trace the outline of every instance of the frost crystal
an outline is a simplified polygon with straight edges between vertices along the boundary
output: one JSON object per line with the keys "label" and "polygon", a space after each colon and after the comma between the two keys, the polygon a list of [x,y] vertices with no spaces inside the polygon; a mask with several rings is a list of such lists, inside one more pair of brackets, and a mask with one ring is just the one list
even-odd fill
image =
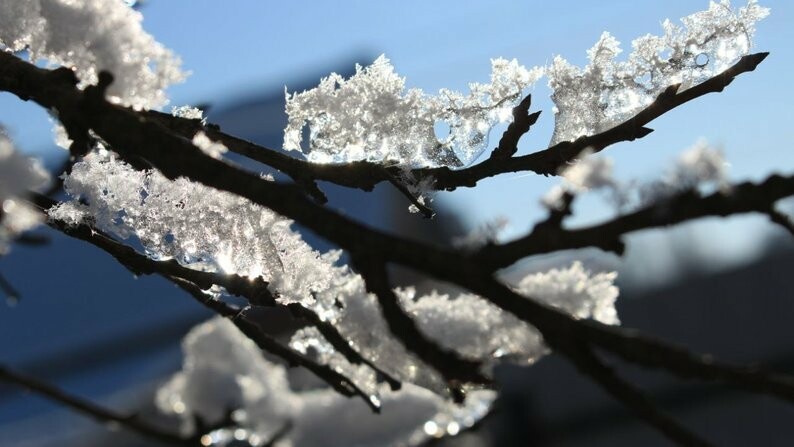
{"label": "frost crystal", "polygon": [[613,161],[608,157],[591,156],[587,153],[583,153],[581,158],[571,165],[564,169],[561,175],[565,181],[573,191],[579,192],[606,187],[614,186],[615,182],[613,175]]}
{"label": "frost crystal", "polygon": [[0,255],[8,251],[8,244],[16,235],[33,227],[42,221],[40,214],[22,200],[30,191],[39,191],[48,184],[50,177],[37,160],[26,157],[16,151],[7,135],[0,128]]}
{"label": "frost crystal", "polygon": [[100,70],[109,70],[115,77],[108,91],[109,99],[138,108],[155,108],[167,103],[163,90],[169,85],[184,79],[185,73],[181,71],[179,59],[145,32],[141,27],[142,15],[118,0],[0,0],[0,46],[12,51],[28,50],[31,60],[37,61],[44,60],[51,64],[73,67],[83,86],[97,83]]}
{"label": "frost crystal", "polygon": [[69,194],[84,201],[75,200],[64,203],[49,212],[51,217],[72,222],[80,221],[80,216],[90,216],[99,228],[123,238],[137,237],[152,257],[159,259],[175,259],[184,264],[212,270],[254,277],[262,275],[268,278],[275,272],[288,267],[297,275],[302,273],[301,257],[314,255],[309,247],[297,246],[298,234],[287,230],[291,222],[240,197],[191,182],[183,178],[171,181],[156,171],[136,171],[126,164],[115,159],[109,151],[101,150],[85,157],[84,161],[75,164],[71,173],[65,180],[64,187]]}
{"label": "frost crystal", "polygon": [[173,107],[171,112],[173,116],[180,118],[195,120],[201,120],[203,125],[205,123],[205,119],[202,110],[191,106],[183,105],[184,106]]}
{"label": "frost crystal", "polygon": [[709,9],[682,18],[683,28],[668,20],[663,23],[664,36],[646,35],[631,42],[633,50],[626,61],[615,61],[621,50],[617,40],[606,31],[588,54],[591,63],[582,69],[557,56],[547,72],[556,108],[555,128],[551,144],[605,131],[623,121],[649,104],[668,86],[681,83],[681,89],[689,88],[723,71],[749,52],[756,23],[768,15],[768,9],[760,7],[755,0],[750,0],[746,6],[734,12],[728,0],[710,3]]}
{"label": "frost crystal", "polygon": [[[284,148],[288,150],[305,151],[310,161],[322,163],[342,163],[360,160],[397,163],[410,166],[463,166],[469,164],[486,148],[489,131],[494,124],[512,119],[511,109],[521,97],[522,90],[535,82],[542,74],[542,68],[528,70],[514,60],[492,59],[491,83],[487,84],[471,83],[469,96],[443,88],[437,96],[430,96],[418,89],[405,89],[405,79],[394,73],[394,68],[385,56],[381,56],[368,67],[356,66],[356,73],[348,80],[335,73],[323,79],[315,89],[286,95],[286,109],[289,119],[284,135]],[[308,149],[302,149],[302,130],[307,124],[310,128]],[[436,125],[449,127],[449,134],[436,137]]]}
{"label": "frost crystal", "polygon": [[[524,362],[533,362],[547,352],[539,332],[480,297],[470,294],[461,294],[456,297],[434,293],[417,299],[411,289],[401,292],[402,303],[413,316],[423,331],[444,345],[474,358],[484,359],[508,356]],[[613,284],[616,277],[615,272],[591,274],[577,261],[567,268],[553,269],[547,272],[527,275],[516,285],[516,292],[558,308],[578,318],[592,318],[607,324],[619,324],[614,305],[619,290]]]}
{"label": "frost crystal", "polygon": [[693,187],[700,182],[715,182],[721,184],[726,183],[728,165],[721,150],[713,148],[704,140],[700,140],[691,148],[682,153],[679,157],[673,173],[671,182],[677,183],[685,187]]}
{"label": "frost crystal", "polygon": [[199,148],[201,151],[210,156],[217,159],[221,158],[229,149],[221,143],[213,141],[203,132],[199,130],[192,139],[192,144]]}
{"label": "frost crystal", "polygon": [[619,323],[614,305],[619,292],[617,287],[613,283],[617,276],[615,272],[593,274],[585,269],[581,262],[575,260],[569,268],[548,270],[548,272],[529,275],[522,279],[517,286],[518,291],[524,295],[545,302],[550,305],[561,309],[579,319],[591,318],[606,324],[615,325]]}

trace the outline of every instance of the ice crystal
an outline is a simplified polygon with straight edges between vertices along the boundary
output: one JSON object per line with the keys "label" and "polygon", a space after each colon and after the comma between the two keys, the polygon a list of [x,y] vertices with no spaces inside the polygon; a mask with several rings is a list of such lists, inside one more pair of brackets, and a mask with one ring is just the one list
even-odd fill
{"label": "ice crystal", "polygon": [[664,34],[660,36],[646,35],[631,42],[633,50],[626,61],[617,61],[616,57],[622,51],[617,40],[606,31],[588,53],[590,62],[584,69],[574,66],[561,57],[556,57],[547,71],[556,109],[555,128],[551,144],[607,130],[628,118],[649,104],[667,87],[674,84],[681,84],[681,89],[689,88],[723,71],[749,52],[756,23],[768,14],[768,9],[760,7],[755,0],[750,0],[746,6],[734,12],[728,0],[718,2],[711,1],[708,9],[682,18],[683,28],[668,20],[663,23]]}
{"label": "ice crystal", "polygon": [[0,254],[6,253],[9,241],[18,234],[35,226],[41,221],[41,214],[25,203],[24,199],[30,191],[38,191],[45,187],[49,181],[50,177],[37,160],[29,158],[16,151],[11,141],[2,129],[0,129]]}
{"label": "ice crystal", "polygon": [[167,102],[163,90],[170,84],[181,81],[186,75],[180,69],[180,60],[141,28],[142,15],[118,0],[0,0],[0,46],[13,51],[28,50],[31,60],[37,61],[44,60],[51,64],[73,67],[83,86],[96,83],[101,70],[109,70],[115,77],[108,91],[109,99],[138,108],[156,108]]}
{"label": "ice crystal", "polygon": [[210,156],[217,159],[221,158],[229,149],[221,143],[213,141],[203,132],[199,130],[192,139],[192,144],[199,148],[201,151]]}
{"label": "ice crystal", "polygon": [[[193,268],[263,277],[282,303],[300,303],[333,325],[363,355],[397,378],[444,395],[447,386],[441,377],[407,350],[391,333],[375,297],[367,292],[363,278],[346,267],[337,265],[339,252],[321,254],[310,248],[290,226],[292,222],[242,198],[181,179],[168,180],[156,171],[139,172],[119,161],[109,151],[98,151],[76,164],[65,182],[65,190],[76,199],[50,210],[50,217],[74,223],[89,215],[97,227],[120,237],[136,237],[153,258],[174,259]],[[400,292],[404,306],[436,341],[476,357],[489,360],[500,346],[530,361],[545,350],[534,330],[479,297],[468,295],[452,298],[437,294],[415,300],[406,298],[413,292],[405,290]],[[534,298],[546,301],[580,317],[602,317],[586,307],[601,308],[602,295],[592,293],[586,275],[574,266],[570,272],[564,271],[548,281],[559,281],[558,289],[542,289]],[[295,348],[318,356],[318,360],[344,372],[363,389],[377,397],[378,387],[374,373],[364,366],[351,365],[314,330],[307,329],[294,334],[291,343]],[[600,276],[592,281],[603,282]]]}
{"label": "ice crystal", "polygon": [[[509,313],[503,311],[481,297],[470,294],[461,294],[455,297],[436,293],[416,298],[411,288],[401,292],[403,306],[410,312],[423,331],[433,339],[472,358],[486,359],[507,356],[526,362],[533,362],[548,352],[539,333]],[[607,324],[618,324],[614,303],[618,295],[618,289],[614,285],[615,273],[590,274],[578,260],[568,267],[527,275],[516,284],[516,291],[523,295],[561,309],[577,318],[592,318]]]}
{"label": "ice crystal", "polygon": [[[436,96],[428,95],[418,89],[405,89],[405,79],[394,73],[394,68],[385,56],[381,56],[367,67],[356,66],[356,73],[348,80],[335,73],[322,80],[318,87],[301,93],[286,94],[286,109],[289,119],[284,135],[284,149],[304,151],[309,160],[322,163],[341,163],[362,160],[397,163],[410,166],[462,166],[471,163],[486,148],[489,130],[495,123],[507,121],[512,118],[511,109],[521,97],[523,89],[535,82],[543,74],[540,68],[526,69],[515,60],[492,59],[491,83],[486,84],[472,83],[468,95],[442,88]],[[436,137],[435,126],[442,123],[449,127],[449,135]],[[307,124],[310,130],[308,148],[302,149],[302,130]]]}
{"label": "ice crystal", "polygon": [[606,324],[619,324],[616,310],[614,306],[619,292],[617,287],[613,283],[617,276],[616,272],[606,272],[593,274],[586,269],[580,261],[574,261],[569,268],[552,269],[547,272],[533,274],[525,276],[517,285],[517,289],[521,294],[544,302],[560,309],[579,319],[591,318]]}
{"label": "ice crystal", "polygon": [[676,163],[671,182],[677,183],[685,187],[692,187],[700,182],[715,182],[723,185],[727,180],[727,173],[728,165],[721,150],[712,147],[704,140],[700,140],[692,147],[681,154]]}
{"label": "ice crystal", "polygon": [[82,216],[89,216],[99,228],[123,238],[136,237],[153,257],[159,259],[175,259],[184,264],[201,268],[253,277],[260,276],[271,277],[273,272],[288,269],[298,276],[303,273],[302,256],[312,256],[314,252],[307,246],[298,244],[299,236],[288,229],[291,221],[235,195],[194,183],[184,178],[170,181],[157,171],[137,171],[117,159],[107,150],[88,155],[82,162],[76,163],[64,184],[66,191],[76,199],[65,203],[50,211],[51,217],[72,222],[79,222]]}
{"label": "ice crystal", "polygon": [[205,119],[203,115],[203,111],[200,109],[192,106],[182,105],[184,106],[173,107],[171,112],[173,116],[193,120],[199,120],[205,123]]}

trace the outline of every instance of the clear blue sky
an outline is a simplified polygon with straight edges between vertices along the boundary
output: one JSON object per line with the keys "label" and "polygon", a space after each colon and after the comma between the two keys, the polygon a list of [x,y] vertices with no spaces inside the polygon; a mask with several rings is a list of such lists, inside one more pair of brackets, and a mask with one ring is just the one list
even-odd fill
{"label": "clear blue sky", "polygon": [[[246,92],[279,89],[308,73],[318,73],[360,54],[386,54],[411,86],[433,91],[443,87],[465,89],[469,81],[487,81],[491,57],[517,58],[526,66],[547,64],[556,53],[577,64],[585,64],[585,53],[605,29],[613,33],[628,51],[630,40],[646,33],[660,33],[660,22],[666,18],[675,19],[707,7],[707,0],[582,2],[569,0],[545,1],[414,1],[387,2],[366,0],[346,1],[285,1],[149,0],[143,8],[145,29],[183,58],[184,66],[193,72],[187,82],[170,90],[173,105],[207,102],[221,104],[246,96]],[[791,149],[794,89],[791,85],[794,3],[779,0],[761,2],[772,9],[772,14],[759,25],[755,50],[772,52],[755,73],[743,75],[722,94],[708,96],[671,113],[651,125],[657,131],[640,142],[616,145],[607,152],[615,159],[618,176],[627,178],[654,176],[681,151],[702,137],[722,146],[732,166],[733,179],[760,179],[771,171],[794,172],[794,156]],[[508,234],[519,234],[542,215],[536,199],[557,181],[530,175],[510,175],[484,182],[477,188],[442,194],[445,199],[468,212],[471,224],[485,221],[505,215],[513,222]],[[42,112],[29,105],[20,113],[18,101],[0,97],[0,122],[6,123],[23,148],[34,150],[48,146],[50,128]],[[535,88],[533,108],[545,111],[539,123],[521,143],[523,152],[545,147],[552,130],[551,103],[544,83]],[[743,223],[711,227],[718,237],[731,238],[732,244],[718,243],[724,250],[742,251],[763,226],[762,218]],[[590,217],[598,215],[594,200],[586,200],[581,209]]]}

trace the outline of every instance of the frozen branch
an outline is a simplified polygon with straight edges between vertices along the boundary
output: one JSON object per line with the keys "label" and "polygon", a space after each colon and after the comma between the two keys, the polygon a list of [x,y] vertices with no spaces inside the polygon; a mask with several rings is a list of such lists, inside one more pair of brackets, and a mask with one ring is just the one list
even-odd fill
{"label": "frozen branch", "polygon": [[[666,113],[688,102],[710,93],[720,92],[741,74],[753,71],[770,53],[757,53],[743,57],[735,64],[720,74],[691,88],[681,91],[678,85],[671,86],[658,96],[656,100],[634,116],[621,124],[601,133],[559,143],[553,146],[527,155],[514,157],[519,139],[539,117],[539,111],[528,115],[530,96],[526,97],[513,111],[515,121],[508,127],[490,158],[465,169],[450,169],[446,167],[413,169],[411,173],[415,179],[434,178],[433,188],[437,190],[452,190],[458,187],[474,187],[479,180],[507,173],[529,171],[544,175],[556,175],[559,169],[574,159],[584,150],[588,148],[598,152],[615,143],[641,138],[652,132],[646,125]],[[371,191],[378,183],[390,181],[399,172],[399,168],[366,161],[359,161],[343,164],[320,164],[297,159],[268,148],[225,134],[216,126],[211,125],[203,126],[200,121],[174,117],[160,112],[148,111],[143,114],[187,138],[191,138],[198,130],[204,130],[211,139],[220,141],[232,151],[272,167],[288,175],[300,185],[313,185],[309,190],[316,189],[315,181],[326,181],[348,187]]]}
{"label": "frozen branch", "polygon": [[[691,191],[596,226],[575,230],[564,230],[561,224],[568,210],[556,213],[526,236],[508,244],[488,246],[474,253],[446,249],[382,233],[325,208],[307,197],[300,187],[269,182],[197,150],[186,136],[160,120],[107,102],[103,95],[112,78],[107,74],[100,75],[100,85],[80,91],[72,80],[21,61],[6,53],[0,53],[0,88],[55,110],[72,137],[84,137],[89,128],[109,144],[122,158],[138,168],[156,168],[170,179],[185,177],[221,191],[227,191],[293,219],[328,240],[349,251],[377,298],[390,329],[418,358],[435,367],[450,381],[483,382],[476,363],[460,358],[428,341],[401,307],[389,285],[385,264],[398,264],[466,288],[538,329],[548,344],[575,363],[582,362],[581,353],[569,347],[585,342],[644,366],[666,370],[681,377],[721,381],[750,391],[766,393],[791,400],[794,395],[794,382],[790,377],[763,372],[757,369],[720,364],[671,345],[642,336],[633,331],[577,319],[509,289],[494,278],[494,271],[528,255],[564,249],[591,246],[618,252],[622,251],[621,235],[642,229],[670,225],[701,217],[753,212],[767,212],[776,200],[794,194],[794,178],[774,176],[759,184],[748,183],[737,185],[731,193],[717,193],[704,197]],[[554,174],[560,166],[589,146],[598,151],[613,143],[641,137],[651,131],[643,126],[662,114],[696,97],[721,90],[738,74],[753,70],[767,54],[747,56],[721,75],[680,93],[676,85],[667,89],[652,104],[621,125],[597,135],[584,137],[523,157],[496,156],[470,168],[456,171],[445,168],[414,170],[416,178],[434,177],[439,190],[474,185],[478,180],[505,172],[529,170],[543,174]],[[300,184],[339,177],[339,183],[366,189],[392,176],[391,169],[362,162],[345,165],[314,165],[273,157],[294,171],[288,173]],[[220,307],[213,310],[231,318],[239,328],[262,348],[316,372],[344,395],[367,395],[346,378],[275,342],[247,319],[245,310]],[[193,290],[194,295],[203,294],[204,285],[218,284],[244,296],[255,293],[232,279],[206,278],[197,273],[179,272],[178,263],[157,265],[136,258],[130,269],[144,273],[160,273]],[[640,398],[595,363],[582,364],[630,407],[665,430],[673,432],[671,423],[654,414]],[[86,240],[112,246],[110,237],[86,235]],[[119,249],[119,256],[110,251],[122,264],[131,254]],[[521,129],[514,128],[508,142],[521,136]],[[508,143],[496,154],[512,154]],[[253,301],[274,300],[271,295],[262,295]],[[296,165],[307,170],[301,175]],[[222,307],[220,300],[209,304]]]}
{"label": "frozen branch", "polygon": [[[165,261],[153,260],[107,235],[85,224],[75,225],[67,225],[60,221],[49,219],[47,225],[67,235],[87,242],[105,251],[134,274],[157,274],[174,283],[189,294],[200,303],[219,315],[230,319],[262,349],[287,361],[290,365],[303,366],[346,396],[359,395],[375,411],[379,411],[379,407],[370,400],[369,395],[365,393],[350,380],[327,366],[318,363],[291,348],[283,346],[270,336],[264,333],[246,314],[245,309],[239,309],[211,296],[206,292],[214,285],[223,286],[229,293],[248,299],[252,306],[274,306],[278,305],[275,299],[267,288],[267,284],[259,278],[252,280],[235,275],[198,271],[183,266],[173,260]],[[309,324],[322,321],[314,312],[299,305],[295,305],[291,307],[295,314],[305,318]],[[325,324],[320,330],[337,344],[346,343],[343,338],[333,326]],[[353,362],[371,364],[348,345],[346,353]],[[36,204],[44,209],[50,208],[55,202],[45,197],[33,194]],[[379,369],[375,369],[394,389],[399,387],[398,381]],[[300,311],[295,310],[295,306],[301,307]]]}

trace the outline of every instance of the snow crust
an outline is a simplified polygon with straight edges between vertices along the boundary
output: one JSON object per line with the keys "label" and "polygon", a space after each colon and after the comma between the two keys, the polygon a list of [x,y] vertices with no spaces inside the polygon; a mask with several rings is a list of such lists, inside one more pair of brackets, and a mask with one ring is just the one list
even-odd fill
{"label": "snow crust", "polygon": [[99,71],[108,70],[114,75],[114,81],[108,89],[108,98],[113,101],[138,108],[157,108],[168,102],[164,89],[171,84],[182,81],[187,74],[180,69],[180,59],[144,31],[141,25],[142,15],[119,0],[0,0],[0,47],[13,52],[27,50],[29,57],[32,61],[45,61],[51,65],[73,67],[83,86],[97,83]]}
{"label": "snow crust", "polygon": [[617,125],[649,104],[668,86],[680,83],[683,90],[703,82],[728,68],[749,52],[756,23],[768,15],[769,10],[758,5],[757,1],[750,0],[745,7],[734,11],[729,0],[711,1],[707,10],[698,12],[681,19],[683,27],[665,19],[662,25],[664,34],[659,36],[648,34],[632,41],[632,52],[624,62],[616,59],[622,51],[619,42],[609,32],[604,32],[599,40],[588,52],[590,63],[582,68],[572,65],[560,56],[556,57],[546,72],[555,105],[555,129],[551,140],[551,144],[601,132]]}
{"label": "snow crust", "polygon": [[[335,73],[323,79],[316,88],[300,93],[286,94],[286,110],[289,120],[284,132],[284,149],[304,152],[310,161],[322,163],[342,163],[361,160],[396,163],[413,167],[426,166],[464,166],[470,164],[487,147],[490,128],[497,123],[512,120],[511,110],[522,97],[522,91],[542,76],[542,68],[526,69],[515,60],[493,59],[490,84],[472,83],[468,95],[443,88],[435,97],[415,88],[405,89],[405,79],[396,74],[390,61],[383,55],[366,67],[356,66],[356,73],[348,80]],[[302,147],[302,132],[305,126],[310,127],[308,147]],[[448,134],[436,136],[436,126],[449,128]]]}

